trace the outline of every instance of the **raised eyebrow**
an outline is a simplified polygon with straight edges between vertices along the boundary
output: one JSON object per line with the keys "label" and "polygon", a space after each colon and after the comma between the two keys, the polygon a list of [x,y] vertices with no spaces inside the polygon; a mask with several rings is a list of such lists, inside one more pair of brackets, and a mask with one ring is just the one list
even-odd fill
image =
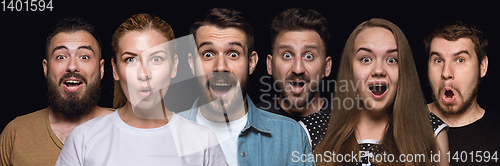
{"label": "raised eyebrow", "polygon": [[454,56],[457,56],[464,53],[468,55],[470,56],[468,57],[471,57],[470,53],[466,50],[462,50],[454,54]]}
{"label": "raised eyebrow", "polygon": [[429,57],[434,56],[441,56],[441,54],[439,52],[431,51]]}
{"label": "raised eyebrow", "polygon": [[385,53],[390,53],[397,52],[399,50],[397,49],[392,49],[390,50],[389,50]]}
{"label": "raised eyebrow", "polygon": [[212,45],[212,42],[207,42],[209,41],[200,43],[200,46],[199,44],[198,49],[202,47],[203,46],[207,45],[208,46]]}
{"label": "raised eyebrow", "polygon": [[233,46],[234,45],[241,46],[239,47],[243,48],[243,46],[241,42],[231,42],[227,45]]}
{"label": "raised eyebrow", "polygon": [[95,54],[94,50],[90,45],[87,45],[83,46],[79,46],[78,49],[87,49],[91,51]]}
{"label": "raised eyebrow", "polygon": [[122,53],[121,56],[125,55],[126,54],[127,54],[134,56],[138,56],[138,54],[132,52],[126,51]]}
{"label": "raised eyebrow", "polygon": [[315,45],[304,45],[304,48],[310,49],[314,49],[318,50],[319,48],[319,46]]}
{"label": "raised eyebrow", "polygon": [[285,44],[281,44],[283,45],[280,45],[276,48],[279,49],[289,49],[293,48],[293,46]]}
{"label": "raised eyebrow", "polygon": [[65,46],[63,45],[59,46],[57,46],[52,50],[52,54],[56,51],[62,49],[70,50]]}
{"label": "raised eyebrow", "polygon": [[360,47],[356,52],[356,53],[362,50],[365,51],[372,53],[372,50],[364,47]]}

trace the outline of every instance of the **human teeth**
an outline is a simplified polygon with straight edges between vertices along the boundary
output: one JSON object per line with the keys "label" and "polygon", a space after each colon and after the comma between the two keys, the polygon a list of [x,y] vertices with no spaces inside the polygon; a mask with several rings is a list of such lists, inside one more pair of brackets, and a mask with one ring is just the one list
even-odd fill
{"label": "human teeth", "polygon": [[67,81],[66,82],[66,83],[75,84],[81,83],[79,81],[73,80],[69,80]]}
{"label": "human teeth", "polygon": [[213,85],[218,86],[231,86],[227,83],[216,83]]}

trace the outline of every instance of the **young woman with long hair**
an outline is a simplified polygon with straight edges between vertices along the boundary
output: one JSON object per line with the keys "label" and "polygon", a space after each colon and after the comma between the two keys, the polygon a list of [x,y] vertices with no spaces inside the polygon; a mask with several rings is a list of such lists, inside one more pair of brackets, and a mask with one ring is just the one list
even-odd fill
{"label": "young woman with long hair", "polygon": [[[344,80],[351,83],[347,88],[336,92],[333,105],[330,121],[327,132],[314,151],[318,165],[342,165],[346,164],[359,165],[447,165],[446,153],[448,149],[446,132],[440,132],[447,126],[439,118],[429,112],[419,82],[417,72],[410,47],[404,34],[395,24],[383,19],[374,18],[357,26],[349,37],[343,51],[337,77],[337,82]],[[327,161],[325,155],[358,154],[360,160],[351,162],[339,161],[334,157]],[[420,161],[395,161],[400,159],[400,155],[414,155],[412,154],[424,155]],[[382,154],[394,156],[393,161],[389,158],[384,159]],[[355,102],[352,108],[346,100]],[[362,107],[356,106],[356,102],[361,102]],[[440,152],[440,157],[433,158]],[[432,160],[440,159],[440,163]]]}

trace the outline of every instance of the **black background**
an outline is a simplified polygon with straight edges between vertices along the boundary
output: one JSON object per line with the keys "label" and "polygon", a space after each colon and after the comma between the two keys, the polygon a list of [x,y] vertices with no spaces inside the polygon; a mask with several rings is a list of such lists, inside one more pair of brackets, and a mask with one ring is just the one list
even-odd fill
{"label": "black background", "polygon": [[[110,59],[112,55],[111,42],[111,37],[117,27],[126,19],[134,14],[147,12],[160,17],[169,23],[174,30],[176,37],[181,37],[189,34],[189,28],[192,23],[209,9],[216,7],[233,8],[243,12],[244,17],[252,24],[255,32],[255,48],[260,58],[255,72],[250,78],[249,94],[254,102],[258,103],[262,93],[258,90],[268,88],[259,81],[261,77],[268,75],[265,68],[265,58],[270,52],[269,22],[275,14],[289,8],[295,7],[316,9],[329,21],[331,35],[328,54],[332,56],[333,63],[332,74],[328,79],[335,79],[339,62],[339,58],[346,40],[354,28],[362,22],[375,17],[386,19],[396,24],[402,29],[410,43],[418,70],[421,83],[427,101],[431,102],[430,91],[427,81],[427,60],[424,54],[423,39],[432,29],[439,22],[451,19],[462,19],[482,26],[484,31],[489,39],[489,66],[487,75],[482,80],[478,96],[478,103],[484,108],[500,114],[495,107],[496,98],[494,96],[500,92],[494,85],[499,72],[496,50],[499,46],[500,34],[498,30],[500,12],[493,7],[497,4],[486,4],[468,0],[466,4],[455,2],[451,3],[419,2],[401,2],[397,4],[390,3],[340,2],[324,2],[301,1],[297,3],[288,1],[284,2],[268,2],[242,1],[222,3],[200,3],[193,1],[148,2],[144,1],[118,1],[114,2],[92,1],[71,1],[53,0],[53,11],[47,11],[25,12],[25,5],[22,12],[6,10],[0,12],[0,32],[1,36],[0,55],[2,65],[0,78],[2,83],[2,107],[0,114],[0,128],[3,129],[6,124],[16,117],[42,109],[48,106],[45,94],[47,90],[46,80],[43,74],[42,60],[45,56],[45,41],[50,29],[58,20],[67,16],[80,16],[90,21],[95,25],[101,39],[102,54],[105,59],[105,73],[101,84],[102,90],[99,105],[105,107],[112,107],[113,91],[113,80]],[[180,58],[179,67],[187,70],[187,62],[184,58]],[[190,108],[188,103],[175,108],[180,110]],[[271,80],[267,79],[269,85]]]}

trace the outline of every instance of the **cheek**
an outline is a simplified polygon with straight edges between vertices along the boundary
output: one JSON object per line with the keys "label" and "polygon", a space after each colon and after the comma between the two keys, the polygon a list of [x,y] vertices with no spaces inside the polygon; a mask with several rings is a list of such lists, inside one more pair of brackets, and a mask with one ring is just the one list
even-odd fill
{"label": "cheek", "polygon": [[399,78],[399,73],[397,68],[394,69],[386,71],[388,72],[388,74],[389,78],[392,84],[397,85]]}
{"label": "cheek", "polygon": [[312,80],[321,80],[324,73],[324,68],[322,64],[320,63],[310,63],[305,65],[306,73],[310,76]]}
{"label": "cheek", "polygon": [[367,68],[355,66],[353,66],[353,70],[354,80],[357,84],[358,82],[360,83],[365,82],[370,74],[370,70]]}

